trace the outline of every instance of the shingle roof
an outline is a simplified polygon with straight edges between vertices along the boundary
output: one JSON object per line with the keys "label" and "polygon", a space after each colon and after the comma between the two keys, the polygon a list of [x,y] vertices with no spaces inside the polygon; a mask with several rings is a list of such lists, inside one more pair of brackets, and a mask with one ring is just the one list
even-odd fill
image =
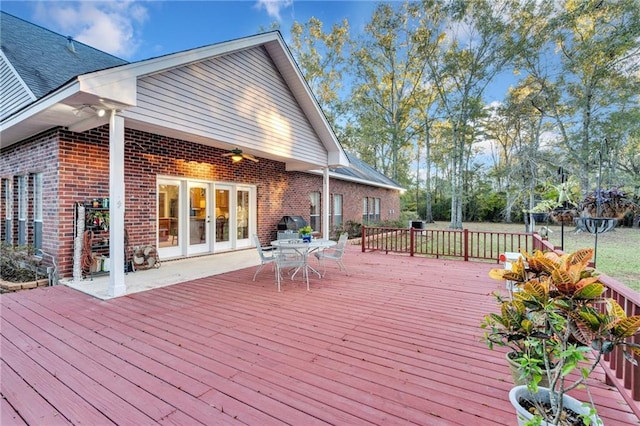
{"label": "shingle roof", "polygon": [[339,168],[331,169],[332,172],[351,178],[372,182],[386,186],[401,188],[401,185],[393,179],[389,178],[368,164],[351,154],[346,153],[350,164],[348,168]]}
{"label": "shingle roof", "polygon": [[68,48],[70,41],[66,37],[1,11],[0,32],[0,42],[2,51],[21,78],[38,99],[61,86],[74,77],[87,73],[120,65],[126,64],[126,61],[76,41],[72,41],[73,49]]}

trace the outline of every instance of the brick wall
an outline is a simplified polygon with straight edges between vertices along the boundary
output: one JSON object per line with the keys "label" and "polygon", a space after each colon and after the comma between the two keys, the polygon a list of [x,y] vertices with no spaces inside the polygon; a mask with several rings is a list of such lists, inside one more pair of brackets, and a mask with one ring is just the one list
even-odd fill
{"label": "brick wall", "polygon": [[[129,245],[156,244],[156,176],[198,179],[208,181],[242,183],[256,186],[258,207],[257,218],[260,239],[266,243],[283,215],[299,215],[309,220],[309,192],[322,191],[322,176],[298,172],[286,172],[284,163],[261,158],[259,162],[244,161],[234,164],[224,155],[225,150],[130,129],[125,129],[125,226],[129,234]],[[75,203],[109,196],[109,138],[108,125],[82,133],[75,133],[62,129],[53,130],[2,152],[3,159],[1,176],[11,178],[26,171],[40,171],[45,173],[45,211],[43,227],[45,231],[45,249],[57,255],[61,276],[68,276],[72,274]],[[330,192],[343,194],[343,219],[361,222],[363,197],[381,198],[381,219],[387,219],[399,215],[399,197],[395,191],[331,179]]]}
{"label": "brick wall", "polygon": [[58,129],[53,129],[5,149],[0,154],[0,177],[2,181],[0,228],[2,242],[7,240],[5,223],[6,217],[5,188],[4,180],[11,180],[13,184],[13,215],[11,244],[18,244],[18,176],[28,175],[28,183],[27,240],[27,244],[34,244],[33,225],[34,216],[33,205],[34,181],[33,174],[43,173],[43,229],[42,248],[46,253],[57,254],[61,246],[60,241],[60,231],[58,227],[59,210],[65,205],[57,193],[59,175],[58,170],[59,161],[58,154],[57,137]]}

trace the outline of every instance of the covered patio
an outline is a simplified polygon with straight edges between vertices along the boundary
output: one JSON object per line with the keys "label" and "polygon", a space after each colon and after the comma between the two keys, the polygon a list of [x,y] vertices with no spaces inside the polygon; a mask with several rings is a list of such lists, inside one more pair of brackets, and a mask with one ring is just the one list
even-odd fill
{"label": "covered patio", "polygon": [[[2,339],[1,424],[53,425],[58,424],[252,424],[328,424],[515,425],[515,415],[507,399],[511,379],[502,351],[489,351],[481,341],[482,331],[478,326],[485,314],[496,309],[491,293],[504,288],[486,274],[495,264],[432,259],[366,252],[350,245],[345,258],[349,276],[330,263],[325,279],[312,279],[310,292],[301,281],[286,281],[280,294],[276,291],[274,276],[268,267],[252,282],[255,266],[204,277],[104,301],[62,285],[1,296]],[[638,425],[638,420],[615,387],[605,385],[601,368],[592,377],[590,389],[606,425]]]}

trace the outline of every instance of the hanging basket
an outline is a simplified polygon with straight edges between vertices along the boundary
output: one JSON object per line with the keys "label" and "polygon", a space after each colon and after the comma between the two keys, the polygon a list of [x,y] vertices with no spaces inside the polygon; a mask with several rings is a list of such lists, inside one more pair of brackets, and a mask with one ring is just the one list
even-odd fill
{"label": "hanging basket", "polygon": [[576,209],[555,209],[550,212],[549,216],[554,223],[561,224],[568,224],[572,225],[574,223],[574,219],[579,215]]}

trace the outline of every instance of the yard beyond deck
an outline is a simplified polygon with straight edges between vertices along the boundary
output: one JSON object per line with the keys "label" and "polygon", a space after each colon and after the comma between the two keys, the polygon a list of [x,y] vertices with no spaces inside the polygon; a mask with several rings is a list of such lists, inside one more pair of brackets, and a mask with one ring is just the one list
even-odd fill
{"label": "yard beyond deck", "polygon": [[[330,424],[513,425],[516,417],[506,397],[512,385],[502,351],[491,351],[480,341],[482,316],[497,308],[490,293],[504,286],[488,277],[487,271],[496,265],[361,252],[351,245],[344,259],[351,275],[346,276],[331,265],[324,280],[312,279],[309,293],[301,281],[286,281],[279,294],[269,266],[252,282],[254,267],[103,301],[61,285],[1,296],[1,424],[55,425],[59,424],[118,425],[174,424],[179,425],[205,424],[296,425]],[[603,384],[603,370],[597,370],[590,389],[606,425],[638,425],[638,421],[615,388]]]}

